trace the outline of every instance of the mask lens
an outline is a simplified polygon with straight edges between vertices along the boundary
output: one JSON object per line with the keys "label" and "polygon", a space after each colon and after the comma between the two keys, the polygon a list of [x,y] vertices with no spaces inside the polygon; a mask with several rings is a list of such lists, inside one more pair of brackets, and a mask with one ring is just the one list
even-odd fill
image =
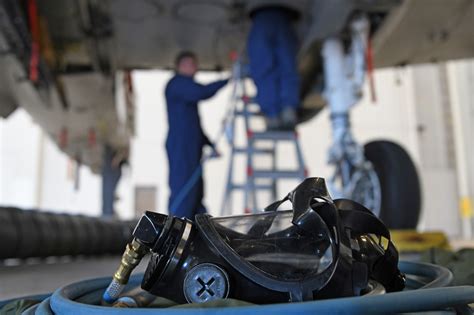
{"label": "mask lens", "polygon": [[238,254],[245,260],[265,273],[283,280],[292,281],[299,281],[318,274],[327,269],[333,261],[333,245],[328,228],[318,214],[312,225],[313,231],[308,232],[292,224],[293,211],[274,211],[260,214],[217,218],[212,218],[211,222],[225,242]]}

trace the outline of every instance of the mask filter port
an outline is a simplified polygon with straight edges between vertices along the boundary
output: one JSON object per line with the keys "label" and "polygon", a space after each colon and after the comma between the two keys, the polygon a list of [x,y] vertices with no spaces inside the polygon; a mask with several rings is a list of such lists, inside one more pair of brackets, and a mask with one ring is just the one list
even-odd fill
{"label": "mask filter port", "polygon": [[223,269],[216,265],[211,263],[202,263],[192,268],[185,276],[183,289],[186,300],[190,303],[201,303],[226,298],[229,292],[229,281],[227,273]]}

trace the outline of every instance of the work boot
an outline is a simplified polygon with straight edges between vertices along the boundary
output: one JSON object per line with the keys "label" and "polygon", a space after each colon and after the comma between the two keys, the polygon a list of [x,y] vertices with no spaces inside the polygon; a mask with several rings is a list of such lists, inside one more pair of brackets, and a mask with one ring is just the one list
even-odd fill
{"label": "work boot", "polygon": [[281,128],[281,124],[280,117],[276,116],[278,117],[266,117],[265,120],[268,132],[269,131],[273,131],[282,129]]}
{"label": "work boot", "polygon": [[281,127],[279,128],[286,130],[294,130],[296,126],[297,120],[296,110],[295,109],[290,107],[285,107],[280,114]]}

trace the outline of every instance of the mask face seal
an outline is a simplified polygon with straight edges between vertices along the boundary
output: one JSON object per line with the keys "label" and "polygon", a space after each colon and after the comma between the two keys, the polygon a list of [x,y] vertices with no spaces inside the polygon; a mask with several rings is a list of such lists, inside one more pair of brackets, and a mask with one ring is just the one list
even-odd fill
{"label": "mask face seal", "polygon": [[271,291],[284,292],[289,294],[288,301],[296,301],[311,300],[313,291],[318,290],[328,282],[337,264],[336,256],[337,250],[336,245],[327,226],[317,213],[314,213],[313,224],[315,230],[308,231],[293,223],[293,211],[276,211],[250,215],[216,218],[204,215],[196,216],[196,223],[206,242],[230,267],[252,282]]}
{"label": "mask face seal", "polygon": [[[220,238],[224,241],[231,251],[239,256],[239,258],[249,263],[261,272],[267,274],[273,278],[285,281],[303,281],[309,277],[321,274],[330,267],[334,260],[333,251],[333,242],[329,231],[323,220],[316,213],[313,226],[315,233],[307,232],[292,223],[293,211],[288,210],[263,213],[257,216],[238,216],[219,218],[210,218],[210,223]],[[208,236],[212,238],[216,236]]]}
{"label": "mask face seal", "polygon": [[[349,213],[366,212],[356,209],[339,210],[338,205],[343,208],[353,207],[352,202],[333,201],[329,196],[323,178],[309,178],[283,199],[268,206],[265,211],[257,214],[215,218],[205,214],[196,215],[194,223],[188,220],[147,212],[138,223],[133,236],[151,249],[151,258],[142,283],[142,288],[154,294],[181,303],[205,302],[225,298],[232,298],[260,304],[303,301],[329,297],[360,295],[368,286],[372,271],[388,263],[382,260],[393,261],[393,255],[387,259],[386,250],[378,248],[376,239],[371,246],[359,246],[358,252],[351,247],[358,242],[366,244],[368,234],[382,231],[383,236],[389,232],[381,228],[369,231],[365,234],[352,226],[343,225],[354,220]],[[293,210],[277,210],[286,200],[291,202]]]}

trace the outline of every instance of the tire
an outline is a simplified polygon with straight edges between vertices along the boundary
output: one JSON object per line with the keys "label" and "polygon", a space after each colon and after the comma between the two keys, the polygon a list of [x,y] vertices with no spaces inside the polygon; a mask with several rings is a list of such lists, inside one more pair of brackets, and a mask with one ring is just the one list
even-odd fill
{"label": "tire", "polygon": [[366,159],[372,163],[379,180],[381,188],[381,206],[380,219],[391,229],[415,229],[418,223],[421,207],[421,191],[419,177],[415,165],[406,151],[398,144],[388,141],[373,141],[365,145],[364,148]]}

